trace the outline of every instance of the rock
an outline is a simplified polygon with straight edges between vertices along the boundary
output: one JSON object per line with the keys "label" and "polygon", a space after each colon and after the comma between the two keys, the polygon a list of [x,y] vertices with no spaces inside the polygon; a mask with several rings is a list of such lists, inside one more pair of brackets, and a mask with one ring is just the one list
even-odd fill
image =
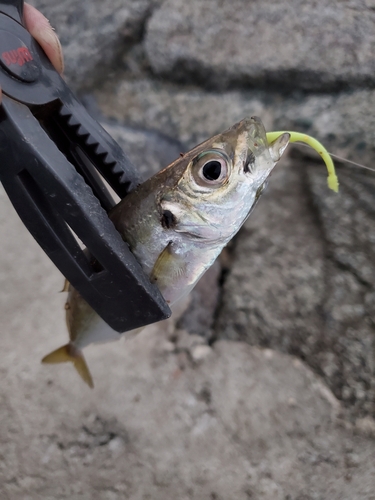
{"label": "rock", "polygon": [[263,98],[264,94],[260,92],[254,92],[242,93],[238,91],[224,92],[212,92],[208,93],[198,88],[186,88],[165,82],[148,79],[134,81],[130,80],[122,80],[120,73],[117,78],[95,92],[101,112],[108,117],[113,118],[129,126],[144,129],[155,130],[181,142],[188,150],[211,136],[223,131],[246,116],[260,115],[268,130],[272,124],[272,114],[271,101],[276,106],[282,100],[269,98],[269,102],[265,104]]}
{"label": "rock", "polygon": [[[276,130],[280,129],[295,130],[309,134],[319,139],[329,151],[344,158],[372,167],[374,152],[374,141],[375,115],[368,111],[375,108],[375,92],[370,90],[348,93],[331,94],[323,96],[313,95],[287,99],[279,106],[275,107],[274,113],[275,117],[274,126]],[[301,146],[300,152],[303,156],[318,157],[311,149]],[[351,170],[354,174],[358,167],[352,166]]]}
{"label": "rock", "polygon": [[140,173],[142,179],[145,180],[165,167],[178,157],[180,152],[184,149],[180,142],[158,132],[150,130],[144,130],[127,127],[117,124],[102,122],[102,124],[109,133],[119,144],[127,154],[134,165],[136,165]]}
{"label": "rock", "polygon": [[206,359],[206,357],[210,355],[212,351],[211,347],[210,347],[206,345],[198,345],[193,348],[192,353],[192,359],[197,363],[202,361]]}
{"label": "rock", "polygon": [[[245,117],[255,115],[260,116],[267,130],[293,130],[309,134],[317,138],[334,154],[371,167],[374,153],[373,134],[375,127],[374,115],[368,111],[375,106],[375,91],[361,91],[321,96],[321,95],[281,98],[276,95],[258,91],[250,92],[231,91],[225,92],[205,92],[199,89],[186,88],[168,83],[145,79],[135,82],[118,79],[107,84],[95,92],[101,111],[105,114],[134,127],[158,130],[172,138],[178,139],[189,148]],[[302,156],[321,160],[311,148],[292,145],[294,150],[298,149]],[[359,170],[353,166],[351,170]]]}
{"label": "rock", "polygon": [[330,351],[336,353],[336,363],[339,362],[340,384],[342,388],[340,398],[362,412],[375,414],[375,394],[370,388],[375,382],[373,367],[375,352],[374,338],[375,328],[373,317],[373,290],[375,274],[374,253],[375,229],[373,205],[373,194],[375,187],[375,178],[360,172],[353,172],[350,168],[340,169],[340,196],[323,195],[322,185],[324,181],[317,171],[310,169],[309,176],[314,204],[321,219],[321,225],[325,241],[328,258],[327,264],[326,297],[322,307],[322,313],[325,319],[324,336],[327,344],[331,343]]}
{"label": "rock", "polygon": [[367,417],[361,418],[356,420],[355,425],[355,430],[359,433],[370,438],[371,438],[375,439],[375,420],[368,416]]}
{"label": "rock", "polygon": [[126,51],[138,43],[143,34],[145,24],[158,0],[96,0],[88,2],[77,2],[73,0],[65,1],[62,5],[43,0],[35,0],[31,2],[48,18],[56,30],[62,44],[65,62],[65,75],[67,82],[77,90],[90,88],[100,80],[106,80],[113,67]]}
{"label": "rock", "polygon": [[146,33],[146,51],[154,73],[170,80],[199,84],[209,88],[224,88],[235,85],[265,87],[286,91],[301,89],[318,91],[369,85],[374,86],[374,75],[375,65],[373,55],[375,12],[373,8],[359,0],[346,0],[329,6],[324,0],[316,0],[307,3],[296,0],[289,2],[232,0],[210,0],[203,2],[196,0],[188,2],[172,0],[166,0],[150,19]]}

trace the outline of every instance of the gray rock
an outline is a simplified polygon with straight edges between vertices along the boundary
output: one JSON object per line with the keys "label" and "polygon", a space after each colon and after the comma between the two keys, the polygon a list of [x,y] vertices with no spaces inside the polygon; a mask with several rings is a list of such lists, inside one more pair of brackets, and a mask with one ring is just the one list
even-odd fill
{"label": "gray rock", "polygon": [[324,336],[330,352],[335,353],[337,367],[338,383],[341,388],[340,398],[360,412],[375,414],[375,375],[374,371],[375,345],[374,339],[375,327],[373,319],[374,301],[375,256],[374,252],[375,228],[373,202],[375,190],[375,177],[346,168],[340,170],[340,196],[324,196],[322,189],[322,178],[316,170],[309,170],[309,177],[313,200],[320,218],[323,235],[326,245],[328,278],[326,282],[326,297],[321,309],[325,319]]}
{"label": "gray rock", "polygon": [[[260,91],[246,92],[235,91],[219,92],[208,92],[197,88],[183,87],[160,81],[147,79],[132,81],[121,79],[120,74],[118,78],[94,92],[103,113],[136,127],[158,130],[190,147],[227,127],[246,116],[259,115],[268,130],[293,130],[309,134],[320,140],[330,152],[340,156],[372,167],[375,150],[374,141],[375,120],[374,114],[368,111],[375,107],[375,91],[361,91],[331,95],[319,95],[282,98],[278,95]],[[313,149],[298,147],[302,156],[320,159]]]}
{"label": "gray rock", "polygon": [[[333,94],[324,96],[305,96],[293,99],[284,100],[282,104],[274,109],[275,117],[274,128],[279,129],[289,129],[307,133],[319,139],[327,148],[331,152],[342,157],[374,168],[373,161],[375,150],[374,140],[375,116],[372,111],[375,107],[375,92],[367,90],[350,93]],[[305,148],[300,148],[301,154],[312,156],[312,150]],[[352,167],[354,174],[358,167]],[[316,159],[317,154],[313,153]]]}
{"label": "gray rock", "polygon": [[[254,318],[247,322],[245,328],[250,332],[245,336],[252,343],[271,346],[288,352],[297,353],[311,366],[321,373],[337,397],[344,401],[354,414],[375,414],[374,371],[375,348],[374,339],[374,245],[375,233],[374,212],[375,174],[349,165],[345,167],[338,165],[338,174],[341,186],[339,195],[327,192],[324,169],[318,166],[308,168],[305,196],[312,214],[322,233],[314,240],[323,242],[324,254],[324,293],[322,297],[320,287],[315,284],[314,297],[319,301],[313,320],[302,308],[293,312],[285,306],[285,296],[282,292],[277,300],[277,306],[271,309],[271,318],[277,310],[277,318],[282,318],[281,336],[277,326],[271,325],[254,335]],[[333,152],[373,168],[374,144],[373,140],[374,116],[368,110],[374,98],[374,92],[359,92],[354,94],[329,97],[310,97],[303,103],[282,106],[274,128],[286,128],[304,131],[318,137]],[[277,245],[277,253],[287,268],[273,275],[273,280],[282,283],[286,277],[286,290],[293,281],[294,268],[287,265],[292,254],[289,247]],[[226,294],[225,299],[228,304],[233,304],[233,296],[243,297],[243,287],[239,287],[236,294],[233,286]],[[296,326],[302,336],[296,342],[294,330]],[[300,288],[295,294],[295,300],[304,295]],[[310,332],[322,319],[323,325],[312,333]],[[301,232],[298,221],[294,227],[300,237]],[[308,271],[310,262],[305,262],[303,274]],[[237,314],[231,309],[226,319]],[[300,209],[293,215],[300,220]],[[300,148],[304,156],[310,150]],[[292,319],[293,328],[289,329],[288,321]],[[238,273],[242,272],[241,263],[238,263]],[[305,326],[300,328],[301,319]],[[284,226],[280,229],[287,234]],[[268,315],[263,309],[263,316]]]}
{"label": "gray rock", "polygon": [[147,26],[146,39],[146,49],[150,64],[155,73],[171,80],[198,84],[211,88],[221,88],[233,85],[264,87],[271,86],[276,89],[289,91],[298,88],[318,91],[369,85],[374,86],[375,65],[373,55],[373,46],[375,42],[375,12],[372,6],[360,0],[347,0],[330,4],[322,0],[306,2],[295,0],[290,2],[233,0],[184,1],[166,0],[151,18]]}
{"label": "gray rock", "polygon": [[117,124],[102,122],[102,125],[119,144],[127,154],[132,162],[137,168],[141,174],[141,178],[145,180],[165,167],[178,157],[180,152],[184,149],[178,141],[172,139],[167,136],[155,131],[144,130],[127,127]]}
{"label": "gray rock", "polygon": [[208,93],[198,88],[184,87],[157,80],[145,79],[134,81],[121,78],[121,73],[117,78],[95,92],[98,104],[103,114],[125,123],[129,126],[156,130],[182,142],[188,148],[194,147],[198,143],[217,133],[221,132],[246,116],[260,115],[268,130],[272,124],[272,111],[271,104],[280,105],[281,101],[280,97],[271,96],[265,101],[263,92],[254,92],[242,93],[238,91],[228,92],[212,92]]}
{"label": "gray rock", "polygon": [[142,38],[145,24],[158,0],[108,0],[80,1],[70,0],[59,3],[42,0],[35,0],[31,2],[47,17],[55,28],[62,44],[65,61],[65,75],[67,82],[77,90],[90,88],[99,81],[106,80],[113,67],[117,66],[124,53],[136,44]]}

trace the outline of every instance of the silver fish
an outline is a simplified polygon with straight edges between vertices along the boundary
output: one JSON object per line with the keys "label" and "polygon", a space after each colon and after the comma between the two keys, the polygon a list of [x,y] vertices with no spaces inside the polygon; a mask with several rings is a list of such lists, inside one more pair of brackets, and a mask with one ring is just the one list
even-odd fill
{"label": "silver fish", "polygon": [[[171,306],[190,292],[204,273],[213,263],[223,248],[240,229],[261,195],[269,175],[286,148],[290,138],[290,133],[283,133],[269,145],[264,127],[259,118],[253,117],[241,121],[226,131],[200,144],[141,185],[122,200],[110,213],[110,218],[152,282],[156,283],[165,299]],[[92,378],[82,354],[82,349],[92,343],[104,342],[119,338],[119,334],[112,329],[95,313],[74,288],[70,286],[66,308],[66,318],[71,342],[45,357],[42,362],[47,363],[72,362],[86,383],[92,387]]]}

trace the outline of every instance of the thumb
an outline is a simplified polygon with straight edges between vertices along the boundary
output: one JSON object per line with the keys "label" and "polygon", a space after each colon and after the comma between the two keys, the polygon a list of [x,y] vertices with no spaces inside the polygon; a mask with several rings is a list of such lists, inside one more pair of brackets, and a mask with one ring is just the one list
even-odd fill
{"label": "thumb", "polygon": [[55,68],[59,73],[63,73],[64,66],[62,50],[60,42],[56,34],[50,24],[47,18],[31,5],[24,3],[24,20],[26,28],[41,46]]}

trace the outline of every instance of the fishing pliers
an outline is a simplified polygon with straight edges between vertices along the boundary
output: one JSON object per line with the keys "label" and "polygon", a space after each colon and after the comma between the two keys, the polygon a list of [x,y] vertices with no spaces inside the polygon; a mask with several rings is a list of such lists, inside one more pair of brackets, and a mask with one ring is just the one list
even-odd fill
{"label": "fishing pliers", "polygon": [[108,213],[115,203],[108,189],[108,184],[121,199],[139,183],[137,171],[116,142],[88,113],[53,67],[41,48],[23,26],[23,0],[0,0],[0,85],[4,94],[0,111],[0,179],[12,203],[26,227],[58,268],[83,297],[114,330],[122,332],[164,319],[170,315],[170,310],[156,286],[151,283],[108,217]]}

